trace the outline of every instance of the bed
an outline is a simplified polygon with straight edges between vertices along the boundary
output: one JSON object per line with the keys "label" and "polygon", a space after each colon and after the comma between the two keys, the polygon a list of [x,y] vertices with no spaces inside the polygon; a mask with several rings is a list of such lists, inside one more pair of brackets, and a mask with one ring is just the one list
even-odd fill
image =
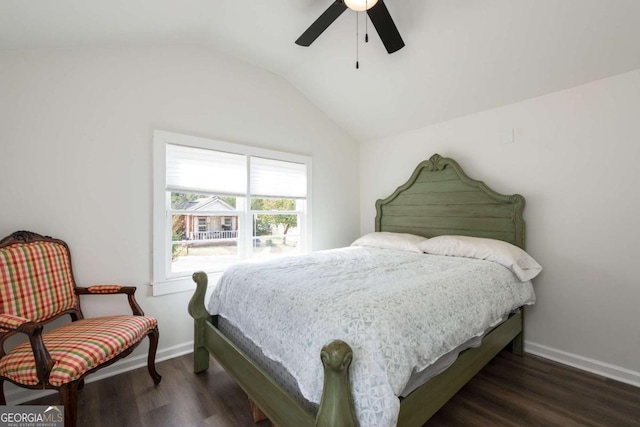
{"label": "bed", "polygon": [[[521,195],[502,195],[492,190],[482,182],[469,178],[455,160],[436,155],[418,165],[408,181],[387,198],[376,202],[375,232],[403,233],[430,238],[451,235],[493,239],[506,242],[524,250],[525,238],[525,225],[522,215],[525,203]],[[199,272],[194,274],[197,288],[189,304],[189,311],[195,322],[194,345],[194,372],[202,372],[208,368],[210,354],[227,371],[274,424],[281,427],[314,426],[359,426],[354,405],[349,369],[355,354],[350,345],[342,340],[334,340],[325,345],[317,355],[325,370],[320,402],[317,410],[306,405],[276,378],[260,363],[226,333],[220,329],[222,317],[210,315],[205,306],[205,295],[207,288],[207,274]],[[522,354],[524,307],[512,311],[496,326],[491,324],[478,347],[464,350],[447,369],[416,388],[398,401],[397,426],[421,426],[504,347],[510,345],[513,353]]]}

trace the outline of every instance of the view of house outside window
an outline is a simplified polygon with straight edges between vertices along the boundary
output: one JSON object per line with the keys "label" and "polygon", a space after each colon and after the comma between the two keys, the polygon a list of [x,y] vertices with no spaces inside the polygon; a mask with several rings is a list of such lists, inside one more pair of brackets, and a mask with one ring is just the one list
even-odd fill
{"label": "view of house outside window", "polygon": [[[172,238],[171,247],[171,271],[175,273],[184,272],[192,272],[198,269],[220,270],[245,258],[241,252],[241,240],[240,218],[245,216],[243,211],[235,207],[246,205],[245,198],[171,192],[171,203]],[[264,258],[300,252],[299,213],[304,210],[299,206],[305,200],[265,198],[251,198],[250,220],[251,224],[251,243],[250,258]]]}
{"label": "view of house outside window", "polygon": [[309,157],[252,148],[245,146],[157,131],[155,143],[163,146],[156,148],[156,166],[162,171],[156,171],[154,179],[162,179],[163,183],[155,183],[158,200],[154,205],[154,283],[190,276],[194,271],[221,272],[233,264],[244,260],[269,258],[306,252],[309,239],[308,215],[309,191],[308,173],[311,161]]}

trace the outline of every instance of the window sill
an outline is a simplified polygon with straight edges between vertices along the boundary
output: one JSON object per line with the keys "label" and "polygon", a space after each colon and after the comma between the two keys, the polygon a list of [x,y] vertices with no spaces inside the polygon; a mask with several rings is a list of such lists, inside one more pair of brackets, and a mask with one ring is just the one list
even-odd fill
{"label": "window sill", "polygon": [[[193,291],[197,287],[191,276],[183,277],[150,283],[152,290],[152,296],[159,296],[182,292]],[[217,283],[218,279],[222,276],[223,272],[213,272],[208,274],[208,286],[210,287]]]}

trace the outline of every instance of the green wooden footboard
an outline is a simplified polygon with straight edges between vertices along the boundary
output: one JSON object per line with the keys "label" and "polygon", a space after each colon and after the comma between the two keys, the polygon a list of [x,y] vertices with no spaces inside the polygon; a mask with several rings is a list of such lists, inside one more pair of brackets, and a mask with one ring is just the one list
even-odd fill
{"label": "green wooden footboard", "polygon": [[317,415],[308,412],[284,389],[226,337],[220,331],[216,326],[217,317],[209,315],[205,308],[204,301],[208,280],[206,273],[198,272],[193,275],[197,288],[189,304],[189,313],[194,319],[195,330],[194,351],[194,372],[202,372],[208,368],[210,353],[274,424],[280,427],[357,427],[351,392],[348,370],[353,356],[351,348],[343,341],[333,341],[323,348],[319,357],[324,366],[325,377],[321,403]]}

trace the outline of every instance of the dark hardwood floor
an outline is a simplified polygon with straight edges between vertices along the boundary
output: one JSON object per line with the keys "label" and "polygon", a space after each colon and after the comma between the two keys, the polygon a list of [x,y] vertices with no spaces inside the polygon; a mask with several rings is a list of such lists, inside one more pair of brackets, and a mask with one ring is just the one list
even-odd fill
{"label": "dark hardwood floor", "polygon": [[[640,389],[584,372],[530,355],[519,357],[504,351],[486,367],[428,422],[424,427],[517,426],[604,426],[608,427],[629,426],[640,426]],[[163,377],[161,384],[155,388],[145,368],[85,385],[79,396],[78,426],[83,427],[122,427],[131,426],[168,427],[191,426],[242,427],[270,427],[269,421],[253,424],[246,395],[214,361],[206,373],[192,374],[191,354],[159,363],[158,370]],[[58,404],[57,394],[31,402],[29,404]]]}

